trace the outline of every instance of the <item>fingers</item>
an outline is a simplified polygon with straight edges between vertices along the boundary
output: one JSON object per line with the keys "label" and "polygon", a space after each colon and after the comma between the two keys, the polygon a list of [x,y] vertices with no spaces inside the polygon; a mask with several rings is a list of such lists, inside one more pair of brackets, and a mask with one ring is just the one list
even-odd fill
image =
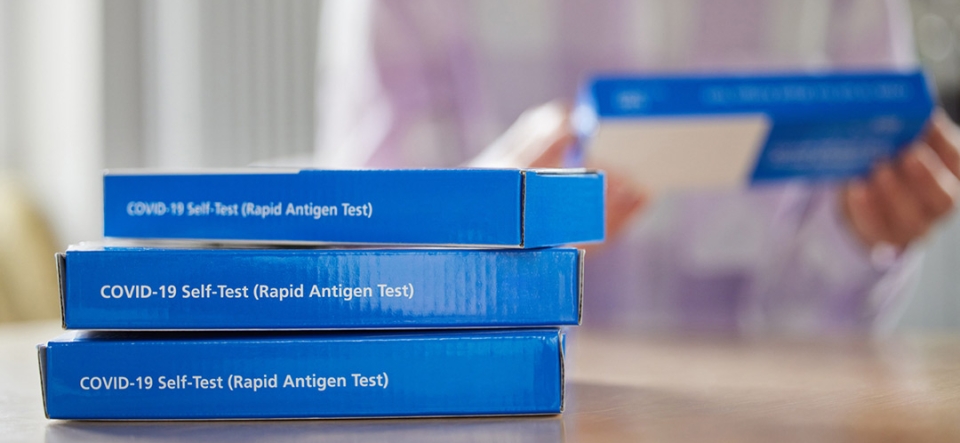
{"label": "fingers", "polygon": [[877,168],[870,181],[870,185],[877,198],[879,210],[884,217],[890,229],[889,241],[897,245],[904,246],[912,240],[925,234],[931,222],[904,177],[890,165],[884,164]]}
{"label": "fingers", "polygon": [[906,153],[901,162],[901,172],[906,182],[928,216],[935,218],[942,217],[952,210],[955,201],[960,190],[958,180],[930,147],[924,144],[920,144]]}
{"label": "fingers", "polygon": [[886,164],[877,166],[865,183],[850,183],[844,194],[844,210],[855,232],[869,247],[884,242],[903,248],[913,241],[925,235],[932,225],[952,211],[960,195],[960,131],[941,109],[933,115],[922,142],[918,142],[892,164]]}
{"label": "fingers", "polygon": [[577,245],[591,253],[602,248],[612,240],[620,236],[629,226],[634,217],[641,212],[651,200],[651,196],[646,192],[635,187],[629,181],[615,173],[607,172],[606,177],[605,202],[605,242],[600,244]]}
{"label": "fingers", "polygon": [[653,198],[649,193],[637,187],[626,177],[615,172],[606,171],[605,204],[605,244],[599,244],[577,245],[591,253],[601,248],[611,240],[620,236],[629,226],[634,217],[642,211]]}
{"label": "fingers", "polygon": [[845,212],[854,230],[867,246],[874,246],[881,242],[904,248],[911,242],[925,235],[936,222],[953,210],[960,192],[960,181],[944,163],[939,154],[931,147],[923,143],[917,143],[892,164],[882,164],[876,167],[866,182],[856,182],[849,184],[844,195]]}
{"label": "fingers", "polygon": [[879,206],[869,187],[864,182],[856,181],[848,186],[845,193],[845,202],[846,214],[856,233],[863,243],[869,246],[873,246],[882,242],[890,242],[886,222],[883,215],[878,211]]}
{"label": "fingers", "polygon": [[960,177],[960,145],[960,137],[956,126],[942,110],[938,109],[934,114],[930,124],[924,136],[924,140],[936,153],[945,166],[952,172],[955,177]]}
{"label": "fingers", "polygon": [[621,233],[633,216],[646,206],[649,199],[649,195],[636,187],[627,179],[613,172],[607,172],[606,177],[605,210],[606,214],[606,235],[607,239],[615,238]]}

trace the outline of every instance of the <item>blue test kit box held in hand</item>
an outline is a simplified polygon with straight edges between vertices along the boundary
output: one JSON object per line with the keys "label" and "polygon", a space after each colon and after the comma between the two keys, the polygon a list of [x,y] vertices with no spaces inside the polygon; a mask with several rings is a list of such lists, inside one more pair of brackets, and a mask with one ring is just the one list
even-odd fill
{"label": "blue test kit box held in hand", "polygon": [[95,420],[165,420],[405,417],[560,414],[563,402],[563,353],[560,331],[554,328],[486,331],[435,331],[380,333],[207,333],[190,335],[171,333],[69,333],[38,348],[45,408],[48,418]]}
{"label": "blue test kit box held in hand", "polygon": [[649,76],[609,76],[594,78],[583,90],[574,118],[586,156],[609,171],[616,170],[639,185],[655,190],[740,186],[785,180],[828,181],[865,175],[876,162],[892,158],[921,134],[934,106],[926,77],[920,71],[906,72],[891,71],[777,74],[749,74]]}
{"label": "blue test kit box held in hand", "polygon": [[58,257],[64,326],[69,329],[121,330],[328,329],[475,328],[576,325],[580,321],[583,252],[573,248],[504,249],[183,249],[143,247],[115,247],[87,244],[72,247]]}
{"label": "blue test kit box held in hand", "polygon": [[455,169],[415,170],[284,170],[256,169],[243,172],[158,173],[142,172],[107,172],[104,178],[104,233],[106,237],[163,239],[189,239],[282,242],[315,242],[345,244],[374,244],[530,248],[604,240],[603,173],[583,170]]}

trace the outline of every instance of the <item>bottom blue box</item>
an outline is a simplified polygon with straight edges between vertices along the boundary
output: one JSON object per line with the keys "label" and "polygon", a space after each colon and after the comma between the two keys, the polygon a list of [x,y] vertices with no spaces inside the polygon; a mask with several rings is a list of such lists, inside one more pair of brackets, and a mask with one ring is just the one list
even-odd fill
{"label": "bottom blue box", "polygon": [[556,329],[531,329],[523,330],[398,332],[394,333],[148,333],[71,332],[38,347],[45,408],[48,418],[98,420],[258,419],[555,414],[561,412],[563,401],[563,357],[561,332]]}

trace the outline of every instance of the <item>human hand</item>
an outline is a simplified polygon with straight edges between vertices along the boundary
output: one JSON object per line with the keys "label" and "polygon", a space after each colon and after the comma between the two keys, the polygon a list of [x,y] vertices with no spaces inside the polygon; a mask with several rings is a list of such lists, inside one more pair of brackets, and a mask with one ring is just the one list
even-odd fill
{"label": "human hand", "polygon": [[931,120],[921,141],[917,142],[892,162],[883,163],[875,167],[867,179],[853,181],[844,188],[841,201],[844,213],[858,238],[869,248],[884,244],[895,246],[900,252],[914,241],[924,236],[934,224],[952,212],[960,195],[960,134],[957,127],[942,110],[938,110]]}
{"label": "human hand", "polygon": [[[467,164],[473,167],[510,167],[559,168],[564,166],[564,162],[576,140],[570,121],[570,107],[558,100],[525,111],[504,134]],[[605,208],[606,234],[607,239],[614,238],[627,226],[627,222],[644,207],[649,200],[648,193],[635,187],[629,180],[607,170],[606,177]],[[591,169],[605,169],[599,164],[587,164]]]}
{"label": "human hand", "polygon": [[496,140],[467,164],[472,167],[495,168],[562,168],[565,157],[577,139],[571,128],[569,117],[569,106],[559,101],[552,101],[526,111]]}

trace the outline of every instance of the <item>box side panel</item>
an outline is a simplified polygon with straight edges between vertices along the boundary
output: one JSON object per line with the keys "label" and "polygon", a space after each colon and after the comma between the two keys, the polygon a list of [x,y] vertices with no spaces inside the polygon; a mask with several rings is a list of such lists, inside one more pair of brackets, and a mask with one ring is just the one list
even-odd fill
{"label": "box side panel", "polygon": [[84,341],[50,344],[48,360],[48,409],[51,418],[72,419],[212,419],[533,414],[559,413],[561,401],[557,330],[530,330],[491,334],[475,332],[431,334],[394,340],[386,337],[365,340],[303,339],[296,340],[146,341]]}
{"label": "box side panel", "polygon": [[[694,75],[663,77],[608,78],[596,80],[593,89],[603,130],[590,143],[591,157],[610,168],[625,167],[625,173],[647,187],[669,189],[727,186],[790,179],[813,181],[834,180],[866,174],[875,162],[893,157],[919,135],[934,106],[927,81],[922,72],[892,72],[832,73],[813,75],[739,75],[714,77]],[[716,119],[758,115],[765,117],[770,130],[757,132],[764,137],[754,142],[751,136],[744,140],[710,134],[710,142],[689,143],[689,135],[707,131]],[[687,139],[669,134],[668,122],[677,122],[697,128],[683,131]],[[740,130],[738,134],[750,135],[754,132]],[[727,174],[720,179],[709,174]],[[647,137],[635,135],[642,129]],[[661,133],[666,137],[649,137]],[[657,129],[653,133],[646,125]]]}
{"label": "box side panel", "polygon": [[752,173],[752,181],[759,182],[792,179],[802,179],[811,181],[834,180],[867,175],[872,167],[882,160],[892,159],[918,137],[932,112],[932,108],[912,113],[878,114],[840,121],[781,120],[774,123],[768,138],[758,154],[757,162]]}
{"label": "box side panel", "polygon": [[524,247],[540,247],[574,243],[597,242],[604,240],[604,175],[600,173],[570,174],[558,174],[531,172],[525,173],[524,228]]}
{"label": "box side panel", "polygon": [[519,170],[396,170],[330,171],[308,170],[290,174],[251,173],[235,174],[105,175],[104,180],[104,234],[108,237],[175,239],[306,241],[354,243],[519,245]]}
{"label": "box side panel", "polygon": [[43,403],[44,412],[46,417],[51,418],[47,407],[47,379],[46,381],[47,372],[46,367],[47,363],[47,359],[46,355],[47,347],[44,343],[37,346],[39,369],[39,373],[41,384],[41,392]]}
{"label": "box side panel", "polygon": [[67,282],[66,271],[66,254],[57,252],[55,255],[58,279],[58,287],[60,302],[61,324],[63,328],[67,327],[66,313],[67,313],[66,304],[66,286]]}
{"label": "box side panel", "polygon": [[527,250],[422,250],[414,251],[240,250],[111,249],[67,252],[66,311],[68,328],[76,329],[351,329],[434,327],[501,327],[570,325],[578,323],[580,290],[579,251],[569,248]]}

